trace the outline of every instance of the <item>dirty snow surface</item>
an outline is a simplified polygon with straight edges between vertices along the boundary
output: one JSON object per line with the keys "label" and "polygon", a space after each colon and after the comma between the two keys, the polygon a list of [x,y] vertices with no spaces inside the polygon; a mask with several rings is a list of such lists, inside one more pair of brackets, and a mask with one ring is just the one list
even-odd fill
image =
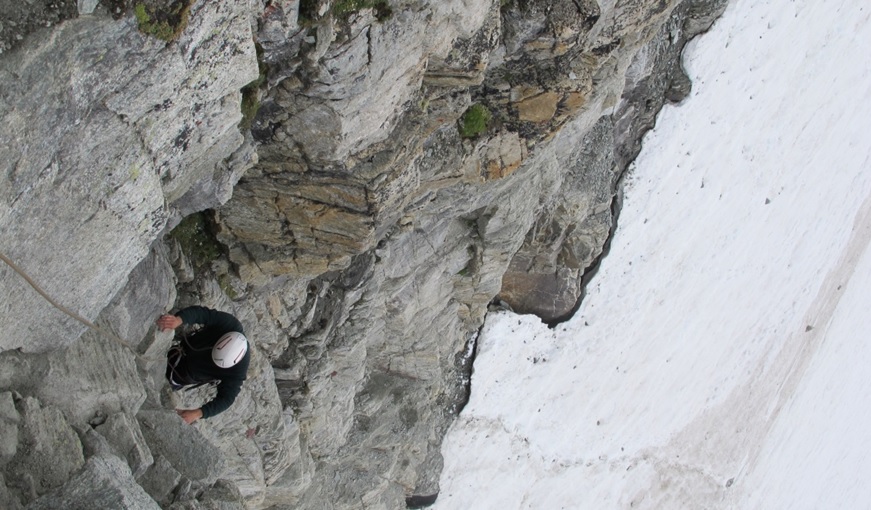
{"label": "dirty snow surface", "polygon": [[864,1],[736,0],[709,33],[696,39],[685,53],[685,65],[694,83],[693,93],[681,106],[664,108],[628,178],[625,203],[613,245],[575,318],[551,331],[533,317],[501,313],[491,314],[480,337],[470,400],[446,438],[438,509],[844,509],[871,508],[871,93],[871,5]]}

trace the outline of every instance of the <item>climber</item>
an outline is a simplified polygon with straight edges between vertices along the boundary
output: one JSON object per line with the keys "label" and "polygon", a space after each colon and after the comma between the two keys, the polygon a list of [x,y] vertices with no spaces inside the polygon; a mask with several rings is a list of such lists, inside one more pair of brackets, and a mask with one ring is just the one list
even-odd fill
{"label": "climber", "polygon": [[198,409],[176,409],[186,423],[190,424],[201,418],[209,418],[226,410],[235,400],[246,377],[250,359],[250,353],[242,325],[233,315],[200,306],[191,306],[181,310],[174,315],[161,315],[156,322],[161,331],[174,330],[183,324],[191,325],[197,324],[203,327],[189,335],[182,334],[180,340],[168,351],[166,376],[173,391],[217,381],[217,393],[213,399]]}

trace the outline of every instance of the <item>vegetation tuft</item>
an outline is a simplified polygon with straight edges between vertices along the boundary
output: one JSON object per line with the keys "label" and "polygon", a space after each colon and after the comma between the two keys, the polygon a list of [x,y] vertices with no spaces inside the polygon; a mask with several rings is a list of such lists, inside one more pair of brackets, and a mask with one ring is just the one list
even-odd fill
{"label": "vegetation tuft", "polygon": [[[338,18],[347,18],[352,14],[368,8],[373,9],[377,20],[382,22],[391,17],[392,13],[388,0],[335,0],[332,4],[330,11],[332,15]],[[304,24],[313,22],[318,16],[316,11],[319,4],[318,0],[300,0],[299,11],[300,22]]]}
{"label": "vegetation tuft", "polygon": [[260,107],[260,94],[259,90],[266,81],[268,73],[268,67],[262,58],[263,54],[262,48],[259,44],[255,44],[257,56],[259,73],[258,78],[254,80],[241,89],[242,95],[241,109],[242,115],[242,119],[239,125],[240,130],[245,131],[249,130],[253,122]]}
{"label": "vegetation tuft", "polygon": [[179,242],[182,250],[196,269],[203,268],[222,255],[222,246],[212,234],[206,214],[201,212],[190,215],[185,218],[169,233],[169,237]]}
{"label": "vegetation tuft", "polygon": [[461,137],[466,138],[475,138],[486,131],[492,118],[491,112],[484,106],[480,104],[474,104],[465,112],[460,120],[459,129]]}
{"label": "vegetation tuft", "polygon": [[387,19],[392,15],[392,11],[387,0],[337,0],[333,6],[332,11],[338,17],[346,17],[351,14],[367,8],[373,8],[377,20],[382,21]]}
{"label": "vegetation tuft", "polygon": [[242,131],[246,131],[250,129],[260,107],[260,102],[258,98],[258,92],[256,88],[250,88],[247,86],[242,89],[242,95],[241,108],[242,118],[239,124],[239,129]]}
{"label": "vegetation tuft", "polygon": [[239,296],[232,284],[231,278],[229,274],[224,273],[218,276],[218,282],[219,286],[227,297],[233,300],[237,299]]}
{"label": "vegetation tuft", "polygon": [[137,3],[134,7],[134,15],[137,21],[139,30],[144,33],[168,42],[176,40],[187,26],[189,17],[192,0],[178,0],[163,8],[150,8],[144,3]]}

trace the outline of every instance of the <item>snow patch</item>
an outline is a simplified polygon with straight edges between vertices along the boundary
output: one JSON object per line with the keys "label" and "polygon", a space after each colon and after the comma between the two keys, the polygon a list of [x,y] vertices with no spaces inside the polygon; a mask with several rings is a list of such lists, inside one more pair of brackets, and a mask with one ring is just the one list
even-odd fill
{"label": "snow patch", "polygon": [[871,321],[867,320],[871,285],[871,106],[871,8],[858,1],[809,2],[737,0],[708,33],[692,42],[685,52],[685,66],[694,83],[692,95],[678,107],[665,106],[627,180],[621,219],[612,246],[574,319],[550,331],[536,318],[504,312],[490,315],[478,341],[471,399],[443,442],[445,462],[437,508],[865,508],[871,503],[865,484],[871,474],[870,381],[864,371],[871,362]]}

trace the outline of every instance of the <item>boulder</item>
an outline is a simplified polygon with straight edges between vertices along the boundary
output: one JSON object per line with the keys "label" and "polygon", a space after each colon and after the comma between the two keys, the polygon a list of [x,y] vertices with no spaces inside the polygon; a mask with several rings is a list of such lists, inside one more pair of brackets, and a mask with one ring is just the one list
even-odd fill
{"label": "boulder", "polygon": [[173,503],[169,507],[170,510],[245,510],[246,508],[241,494],[232,482],[225,480],[217,480],[214,485],[208,488],[196,499],[187,500]]}
{"label": "boulder", "polygon": [[109,416],[104,423],[94,429],[106,438],[110,445],[119,453],[122,458],[126,459],[134,478],[138,478],[145,473],[154,461],[153,457],[136,420],[131,418],[125,413],[116,413]]}
{"label": "boulder", "polygon": [[36,398],[26,397],[16,404],[20,414],[19,439],[16,455],[5,468],[6,484],[17,493],[22,503],[27,503],[36,498],[65,484],[73,474],[83,466],[85,461],[81,443],[76,433],[66,420],[60,410],[54,407],[42,406]]}
{"label": "boulder", "polygon": [[76,423],[86,423],[97,415],[105,417],[118,412],[136,413],[145,399],[145,389],[138,375],[134,352],[110,338],[90,329],[66,349],[56,350],[47,355],[50,370],[39,383],[36,392],[40,399],[59,408]]}
{"label": "boulder", "polygon": [[138,477],[137,481],[154,500],[165,506],[171,502],[173,492],[183,477],[163,456],[158,455],[151,466],[147,470],[144,474]]}
{"label": "boulder", "polygon": [[153,453],[163,456],[184,476],[193,480],[201,480],[211,483],[223,472],[224,458],[220,451],[203,437],[194,426],[187,425],[174,411],[156,410],[141,410],[137,416],[142,432]]}
{"label": "boulder", "polygon": [[14,496],[9,490],[6,485],[5,480],[2,474],[0,474],[0,508],[7,510],[21,510],[23,507],[17,497]]}
{"label": "boulder", "polygon": [[15,407],[12,392],[4,392],[0,394],[0,468],[6,465],[15,455],[17,451],[19,431],[18,430],[21,419],[19,414]]}
{"label": "boulder", "polygon": [[74,510],[109,509],[113,508],[129,510],[160,510],[160,506],[136,483],[123,459],[111,455],[91,457],[83,469],[60,488],[38,499],[26,507],[29,510],[51,510],[62,509]]}

